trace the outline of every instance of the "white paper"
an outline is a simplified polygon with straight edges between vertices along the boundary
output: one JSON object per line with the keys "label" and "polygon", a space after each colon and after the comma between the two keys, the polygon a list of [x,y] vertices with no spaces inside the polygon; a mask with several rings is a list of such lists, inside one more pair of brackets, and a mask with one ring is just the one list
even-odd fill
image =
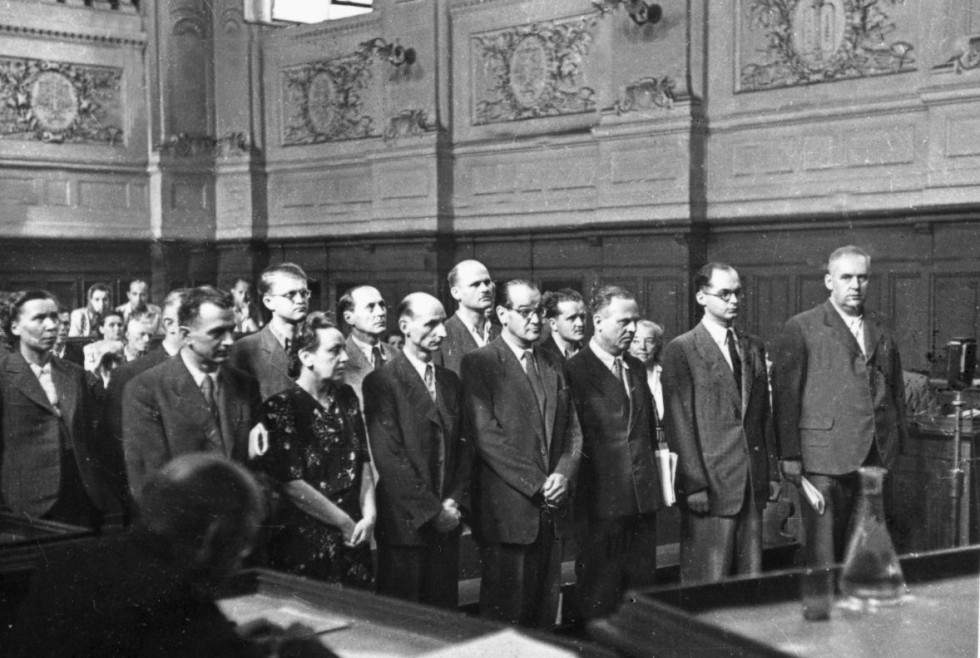
{"label": "white paper", "polygon": [[825,511],[825,501],[821,493],[804,477],[801,480],[801,490],[807,502],[818,514],[823,515]]}
{"label": "white paper", "polygon": [[662,486],[662,493],[665,505],[669,507],[676,503],[676,499],[674,486],[675,482],[677,461],[677,454],[673,453],[666,449],[657,449],[655,454]]}

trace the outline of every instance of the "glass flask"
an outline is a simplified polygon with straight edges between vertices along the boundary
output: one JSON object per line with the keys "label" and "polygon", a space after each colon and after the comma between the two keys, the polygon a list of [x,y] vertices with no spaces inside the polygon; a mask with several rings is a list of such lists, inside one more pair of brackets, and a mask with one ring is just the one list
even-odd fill
{"label": "glass flask", "polygon": [[883,484],[886,471],[883,467],[860,467],[861,494],[857,504],[850,537],[840,578],[840,590],[844,597],[861,602],[886,605],[900,603],[907,590],[902,570],[893,543],[886,527],[883,499]]}

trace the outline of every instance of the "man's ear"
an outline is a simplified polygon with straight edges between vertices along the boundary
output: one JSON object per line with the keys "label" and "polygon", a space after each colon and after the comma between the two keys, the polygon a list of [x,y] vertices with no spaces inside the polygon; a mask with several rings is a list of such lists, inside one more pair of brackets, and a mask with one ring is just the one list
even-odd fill
{"label": "man's ear", "polygon": [[825,273],[824,280],[825,286],[828,291],[833,291],[833,276],[829,273]]}

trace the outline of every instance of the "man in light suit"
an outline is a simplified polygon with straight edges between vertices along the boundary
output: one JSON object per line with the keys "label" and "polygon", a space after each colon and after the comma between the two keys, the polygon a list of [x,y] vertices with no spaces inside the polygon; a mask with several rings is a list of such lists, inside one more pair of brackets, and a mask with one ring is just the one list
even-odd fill
{"label": "man in light suit", "polygon": [[351,329],[346,342],[346,349],[349,359],[342,381],[353,388],[363,408],[364,400],[362,389],[363,380],[371,372],[381,368],[396,355],[395,349],[383,341],[382,336],[387,332],[387,309],[386,302],[376,288],[369,286],[357,286],[346,291],[338,301],[338,314]]}
{"label": "man in light suit", "polygon": [[848,525],[860,487],[857,469],[863,465],[892,466],[906,435],[903,374],[897,344],[885,317],[864,307],[870,275],[870,256],[860,247],[845,246],[830,254],[824,282],[831,295],[828,301],[789,320],[777,342],[773,360],[773,401],[776,432],[783,474],[797,484],[804,475],[824,497],[826,511],[820,516],[808,504],[803,504],[807,559],[809,565],[818,566],[842,562]]}
{"label": "man in light suit", "polygon": [[369,373],[364,381],[365,413],[374,464],[380,475],[377,488],[378,593],[452,609],[458,609],[458,573],[461,506],[465,505],[471,466],[471,447],[461,434],[460,414],[461,390],[457,375],[431,362],[445,335],[445,312],[439,300],[425,293],[412,293],[401,302],[398,311],[400,332],[407,338],[404,349],[382,368]]}
{"label": "man in light suit", "polygon": [[127,302],[119,306],[115,310],[122,314],[124,328],[128,323],[130,318],[135,315],[143,315],[150,327],[153,335],[159,331],[159,324],[161,312],[160,307],[149,302],[149,287],[147,282],[140,279],[134,279],[130,284],[127,295]]}
{"label": "man in light suit", "polygon": [[777,479],[764,349],[761,340],[733,329],[743,294],[738,272],[728,264],[710,262],[698,271],[694,283],[696,301],[705,311],[698,326],[670,342],[663,352],[666,439],[672,451],[678,454],[676,487],[681,511],[681,583],[717,581],[734,572],[740,574],[755,574],[761,572],[762,544],[762,510],[775,492]]}
{"label": "man in light suit", "polygon": [[586,311],[584,302],[582,297],[577,291],[568,288],[545,293],[543,303],[545,316],[551,331],[549,338],[542,343],[541,347],[552,352],[563,361],[577,354],[581,348],[585,337],[586,321]]}
{"label": "man in light suit", "polygon": [[492,324],[488,316],[494,305],[495,286],[485,266],[480,262],[473,260],[464,260],[457,264],[447,275],[451,295],[459,303],[455,313],[445,324],[447,335],[436,358],[436,363],[445,367],[458,374],[463,354],[486,345],[500,335],[500,329]]}
{"label": "man in light suit", "polygon": [[618,607],[626,588],[653,585],[656,568],[656,511],[662,507],[662,495],[654,451],[656,447],[656,413],[642,364],[628,353],[639,316],[639,307],[632,293],[615,286],[606,286],[597,292],[591,305],[595,332],[589,344],[566,362],[566,372],[582,429],[583,440],[582,457],[575,494],[576,509],[585,522],[580,529],[579,554],[576,565],[579,606],[584,620],[607,615]]}
{"label": "man in light suit", "polygon": [[192,452],[215,452],[242,462],[247,456],[249,434],[258,419],[261,401],[258,384],[251,376],[225,365],[233,339],[235,321],[232,297],[227,293],[206,285],[189,291],[179,310],[178,316],[183,346],[178,354],[133,378],[123,393],[123,439],[129,485],[135,497],[148,477],[176,455]]}
{"label": "man in light suit", "polygon": [[464,355],[461,366],[465,412],[476,452],[472,491],[474,519],[472,529],[479,545],[482,563],[480,614],[507,623],[547,628],[555,624],[559,598],[561,540],[570,537],[572,515],[569,498],[581,455],[582,435],[561,362],[533,345],[540,335],[542,312],[539,289],[527,281],[513,280],[502,286],[496,310],[503,328],[501,336],[488,345]]}
{"label": "man in light suit", "polygon": [[46,291],[34,290],[16,294],[12,297],[5,331],[15,339],[15,350],[0,360],[0,505],[27,516],[98,528],[102,522],[103,512],[112,501],[112,454],[101,445],[94,430],[95,416],[94,404],[83,369],[51,355],[60,323],[57,301]]}
{"label": "man in light suit", "polygon": [[95,283],[88,288],[87,295],[87,303],[85,307],[74,309],[70,314],[69,337],[80,337],[101,338],[98,328],[102,323],[102,316],[110,309],[110,292],[108,286],[103,283]]}
{"label": "man in light suit", "polygon": [[269,267],[261,273],[258,285],[258,291],[264,305],[271,313],[270,321],[262,330],[239,339],[232,348],[229,360],[230,366],[247,373],[258,380],[263,401],[295,384],[289,373],[289,362],[288,349],[295,337],[299,326],[308,315],[310,293],[306,274],[298,265],[291,263],[282,263]]}

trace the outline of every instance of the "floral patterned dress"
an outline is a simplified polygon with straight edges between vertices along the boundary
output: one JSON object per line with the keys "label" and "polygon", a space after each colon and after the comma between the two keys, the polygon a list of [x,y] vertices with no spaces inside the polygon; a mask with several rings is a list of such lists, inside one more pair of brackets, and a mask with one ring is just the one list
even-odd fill
{"label": "floral patterned dress", "polygon": [[[334,387],[331,404],[326,408],[300,387],[296,386],[273,396],[265,402],[266,425],[269,432],[269,449],[258,465],[281,484],[301,479],[343,510],[357,523],[361,518],[360,495],[363,467],[368,460],[366,435],[355,392],[347,384]],[[366,543],[354,548],[345,546],[341,529],[322,522],[297,508],[287,497],[283,496],[269,548],[269,567],[297,575],[364,588],[372,587],[373,567],[370,546]]]}

